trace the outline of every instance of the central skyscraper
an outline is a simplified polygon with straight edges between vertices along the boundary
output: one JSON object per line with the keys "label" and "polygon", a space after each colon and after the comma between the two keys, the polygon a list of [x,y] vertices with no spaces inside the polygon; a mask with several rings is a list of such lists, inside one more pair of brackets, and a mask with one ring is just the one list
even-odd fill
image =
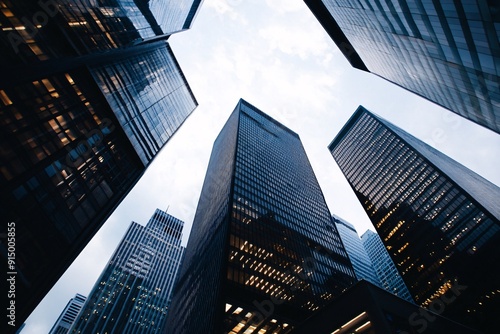
{"label": "central skyscraper", "polygon": [[353,283],[356,277],[325,202],[323,195],[298,135],[245,101],[240,100],[215,142],[197,209],[183,265],[167,322],[166,333],[248,333],[286,333]]}

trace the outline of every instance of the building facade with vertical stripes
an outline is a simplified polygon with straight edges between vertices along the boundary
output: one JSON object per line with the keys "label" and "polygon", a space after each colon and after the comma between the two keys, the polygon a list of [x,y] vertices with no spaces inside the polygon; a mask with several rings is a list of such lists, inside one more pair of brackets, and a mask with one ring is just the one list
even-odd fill
{"label": "building facade with vertical stripes", "polygon": [[184,252],[184,248],[181,244],[182,232],[184,223],[178,219],[162,211],[157,209],[145,227],[133,222],[127,231],[91,292],[77,320],[71,328],[70,333],[80,334],[85,333],[148,334],[161,332],[169,309],[172,293]]}
{"label": "building facade with vertical stripes", "polygon": [[362,245],[375,269],[377,276],[379,279],[382,287],[387,291],[401,298],[413,303],[414,302],[412,297],[396,266],[391,258],[378,234],[368,229],[361,237]]}
{"label": "building facade with vertical stripes", "polygon": [[443,315],[470,326],[478,328],[488,333],[497,333],[496,316],[500,310],[500,249],[498,245],[500,241],[500,188],[457,162],[394,125],[360,106],[328,147],[332,155],[367,213],[417,304],[432,309],[440,309]]}
{"label": "building facade with vertical stripes", "polygon": [[316,178],[298,135],[244,100],[240,100],[215,142],[200,197],[179,282],[167,323],[166,333],[287,333],[298,323],[340,294],[355,281],[355,275]]}
{"label": "building facade with vertical stripes", "polygon": [[58,318],[56,322],[49,332],[49,334],[67,334],[71,326],[77,318],[86,300],[85,296],[76,293],[75,297],[71,298],[61,314]]}
{"label": "building facade with vertical stripes", "polygon": [[377,286],[381,287],[382,285],[373,264],[368,255],[356,230],[352,224],[334,214],[332,216],[349,257],[353,266],[357,279],[360,280],[364,279]]}
{"label": "building facade with vertical stripes", "polygon": [[407,0],[402,1],[358,0],[340,1],[336,0],[304,0],[341,51],[355,68],[372,73],[408,90],[480,125],[500,134],[500,4],[496,1],[474,1],[468,0],[446,1]]}
{"label": "building facade with vertical stripes", "polygon": [[[0,224],[0,233],[6,232],[7,221],[16,225],[16,269],[17,275],[16,312],[17,323],[21,324],[29,315],[141,177],[154,158],[194,110],[198,104],[167,40],[171,34],[190,28],[201,4],[201,0],[157,1],[75,1],[55,0],[21,1],[1,0],[0,5],[0,71],[0,158],[2,162],[0,172],[0,212],[4,223]],[[6,261],[6,245],[1,238],[0,245],[2,261]]]}

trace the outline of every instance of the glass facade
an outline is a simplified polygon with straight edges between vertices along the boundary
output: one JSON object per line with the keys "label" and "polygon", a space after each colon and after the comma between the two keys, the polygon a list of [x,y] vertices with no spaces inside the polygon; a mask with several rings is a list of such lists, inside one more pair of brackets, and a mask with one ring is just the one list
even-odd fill
{"label": "glass facade", "polygon": [[91,292],[86,303],[74,325],[70,328],[70,333],[159,333],[164,325],[170,302],[173,289],[184,252],[181,242],[183,222],[172,216],[158,209],[145,227],[133,222]]}
{"label": "glass facade", "polygon": [[406,285],[400,275],[395,265],[378,234],[369,230],[367,230],[361,237],[362,245],[364,248],[376,271],[377,276],[381,283],[381,287],[407,301],[414,302]]}
{"label": "glass facade", "polygon": [[343,291],[355,281],[354,271],[332,220],[321,191],[298,135],[274,120],[245,101],[241,100],[215,142],[187,249],[186,258],[180,278],[180,284],[174,299],[172,312],[167,322],[167,333],[287,333],[297,324]]}
{"label": "glass facade", "polygon": [[500,17],[498,13],[498,4],[492,2],[463,0],[457,1],[404,1],[356,0],[348,1],[326,0],[304,0],[353,66],[371,72],[448,109],[478,124],[500,133]]}
{"label": "glass facade", "polygon": [[354,226],[336,215],[332,215],[334,221],[342,241],[351,261],[357,279],[360,280],[364,279],[377,286],[381,287],[382,285],[371,261],[362,243]]}
{"label": "glass facade", "polygon": [[498,205],[499,188],[443,154],[360,106],[329,146],[330,151],[367,213],[400,272],[416,303],[426,307],[434,306],[452,293],[456,294],[453,302],[446,305],[444,315],[486,331],[490,330],[500,305],[500,271],[497,264],[500,259],[500,252],[497,246],[500,239],[500,209]]}
{"label": "glass facade", "polygon": [[[0,211],[5,221],[16,223],[16,270],[19,276],[16,311],[17,322],[22,323],[139,179],[151,161],[196,107],[197,102],[166,40],[171,33],[189,28],[201,4],[200,0],[165,1],[155,0],[115,1],[57,0],[21,1],[0,0],[0,67],[2,74],[0,78],[1,173],[0,177],[1,195]],[[6,260],[7,245],[0,241],[1,257]],[[6,232],[7,224],[3,224],[0,233]]]}
{"label": "glass facade", "polygon": [[1,211],[5,220],[16,223],[16,256],[17,272],[23,277],[18,283],[20,290],[16,297],[19,302],[17,310],[19,318],[27,317],[36,304],[51,287],[135,184],[155,156],[196,107],[197,103],[173,54],[166,42],[160,41],[132,48],[109,57],[99,56],[87,66],[68,60],[61,61],[62,72],[43,68],[30,74],[28,78],[12,78],[16,82],[0,87],[0,123],[2,128]]}
{"label": "glass facade", "polygon": [[1,63],[26,63],[42,61],[67,56],[82,55],[130,46],[148,40],[161,37],[166,38],[173,33],[189,28],[201,4],[202,0],[135,0],[98,1],[80,0],[72,1],[60,0],[21,1],[4,0],[0,2],[0,20],[1,24],[0,43],[2,47]]}
{"label": "glass facade", "polygon": [[117,117],[128,138],[134,147],[144,165],[147,165],[182,124],[190,113],[198,105],[193,95],[169,45],[163,42],[156,42],[156,47],[119,61],[91,66],[90,70],[97,84],[100,88]]}
{"label": "glass facade", "polygon": [[81,310],[86,300],[86,297],[76,293],[76,296],[70,300],[61,314],[52,328],[49,332],[49,334],[67,334],[72,324],[73,324]]}

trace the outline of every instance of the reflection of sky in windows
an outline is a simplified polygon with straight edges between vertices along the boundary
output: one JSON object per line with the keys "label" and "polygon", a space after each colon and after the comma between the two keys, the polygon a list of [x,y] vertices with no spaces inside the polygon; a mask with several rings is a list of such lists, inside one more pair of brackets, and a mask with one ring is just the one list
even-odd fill
{"label": "reflection of sky in windows", "polygon": [[[353,2],[349,2],[349,6],[332,1],[323,1],[328,9],[371,72],[404,87],[472,120],[500,131],[500,123],[498,115],[500,100],[497,93],[500,89],[500,69],[494,62],[500,63],[500,56],[494,47],[498,45],[498,31],[493,22],[483,20],[476,3],[461,4],[459,9],[454,2],[445,3],[417,1],[413,3],[376,1],[364,8]],[[493,116],[497,113],[496,122]]]}
{"label": "reflection of sky in windows", "polygon": [[95,67],[92,71],[101,88],[106,94],[108,101],[117,115],[133,145],[137,150],[145,166],[163,146],[191,112],[195,109],[196,103],[169,47],[160,41],[155,48],[130,59],[106,65]]}

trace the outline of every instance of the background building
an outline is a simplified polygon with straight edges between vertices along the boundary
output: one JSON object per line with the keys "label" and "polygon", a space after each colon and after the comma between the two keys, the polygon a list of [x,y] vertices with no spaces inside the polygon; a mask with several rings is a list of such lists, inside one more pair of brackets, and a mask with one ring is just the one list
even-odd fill
{"label": "background building", "polygon": [[374,267],[377,275],[381,283],[381,287],[397,296],[410,302],[414,302],[406,285],[400,275],[395,265],[380,238],[376,233],[368,229],[361,237],[362,244]]}
{"label": "background building", "polygon": [[73,299],[72,297],[48,334],[64,334],[68,333],[71,326],[74,322],[79,314],[86,300],[85,296],[78,294],[77,293]]}
{"label": "background building", "polygon": [[334,221],[344,246],[349,256],[355,273],[358,280],[367,280],[373,284],[381,287],[382,285],[370,259],[362,243],[354,226],[336,215],[332,215]]}
{"label": "background building", "polygon": [[183,222],[161,210],[157,209],[145,227],[133,222],[91,292],[86,303],[77,320],[71,329],[69,333],[156,333],[160,332],[165,321],[171,299],[172,292],[183,257],[184,249],[181,245]]}
{"label": "background building", "polygon": [[429,308],[449,291],[456,292],[453,301],[447,304],[443,315],[481,329],[488,333],[496,332],[495,315],[500,311],[500,270],[496,264],[500,259],[500,208],[498,204],[500,189],[465,167],[397,127],[360,106],[328,147],[368,215],[399,270],[416,303]]}
{"label": "background building", "polygon": [[[4,221],[0,232],[5,234],[8,222],[14,222],[16,230],[16,323],[22,323],[80,252],[138,180],[156,155],[197,106],[197,102],[168,44],[164,41],[173,32],[189,28],[201,1],[141,2],[120,1],[101,3],[85,1],[69,2],[61,0],[4,2],[0,16],[2,27],[0,31],[1,57],[0,101],[1,153],[2,165],[0,177],[1,193],[0,211]],[[2,258],[6,261],[6,244],[1,239]]]}
{"label": "background building", "polygon": [[262,333],[266,332],[286,333],[299,322],[350,286],[355,280],[354,272],[327,207],[321,191],[298,135],[245,101],[240,100],[216,140],[212,152],[187,248],[186,255],[166,327],[167,333]]}
{"label": "background building", "polygon": [[478,124],[500,133],[500,35],[498,11],[498,3],[479,1],[380,1],[366,2],[360,1],[304,0],[353,67],[373,73],[448,109]]}

